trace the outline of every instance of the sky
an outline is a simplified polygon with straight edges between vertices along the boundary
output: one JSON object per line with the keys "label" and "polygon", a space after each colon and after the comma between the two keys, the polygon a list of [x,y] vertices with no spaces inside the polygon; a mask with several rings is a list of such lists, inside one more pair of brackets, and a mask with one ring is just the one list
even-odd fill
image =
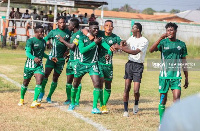
{"label": "sky", "polygon": [[126,4],[128,4],[134,9],[140,10],[144,10],[146,8],[151,8],[157,11],[166,10],[168,12],[173,9],[179,9],[180,11],[191,10],[199,9],[200,7],[200,0],[100,0],[98,1],[103,1],[108,2],[108,8],[110,9],[115,8],[119,8]]}

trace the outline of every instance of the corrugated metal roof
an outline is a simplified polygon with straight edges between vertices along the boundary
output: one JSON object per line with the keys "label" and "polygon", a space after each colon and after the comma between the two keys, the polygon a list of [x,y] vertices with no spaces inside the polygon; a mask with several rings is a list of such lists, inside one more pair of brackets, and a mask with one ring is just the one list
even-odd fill
{"label": "corrugated metal roof", "polygon": [[177,16],[194,22],[200,23],[200,10],[186,10],[188,11],[181,12],[177,14],[174,14]]}

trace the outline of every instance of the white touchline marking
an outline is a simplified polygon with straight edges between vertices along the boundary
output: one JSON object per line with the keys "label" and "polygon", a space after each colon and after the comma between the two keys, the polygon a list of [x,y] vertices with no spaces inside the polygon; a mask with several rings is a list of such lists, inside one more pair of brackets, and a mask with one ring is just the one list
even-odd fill
{"label": "white touchline marking", "polygon": [[[86,122],[86,123],[90,124],[95,127],[100,131],[111,131],[107,129],[100,124],[95,122],[88,118],[83,116],[83,115],[80,114],[74,111],[66,111],[68,110],[64,107],[66,106],[61,106],[57,103],[54,103],[55,107],[59,108],[60,110],[71,114],[77,118],[78,118]],[[20,88],[21,86],[19,83],[9,78],[5,75],[4,74],[0,74],[0,78],[1,77],[12,83],[18,87]],[[29,92],[34,93],[34,92],[35,91],[31,90],[28,89]]]}

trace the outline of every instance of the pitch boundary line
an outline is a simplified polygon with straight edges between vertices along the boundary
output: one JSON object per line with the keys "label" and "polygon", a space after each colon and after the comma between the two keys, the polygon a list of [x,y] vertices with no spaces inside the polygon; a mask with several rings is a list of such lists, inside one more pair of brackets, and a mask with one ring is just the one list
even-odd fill
{"label": "pitch boundary line", "polygon": [[[57,106],[54,106],[60,109],[60,110],[71,114],[75,117],[82,120],[87,123],[95,127],[96,128],[98,129],[96,130],[103,131],[111,131],[105,128],[105,127],[98,123],[97,123],[90,119],[86,117],[85,117],[82,115],[74,111],[67,111],[65,107],[64,109],[64,106],[61,106],[57,103],[55,103],[53,104]],[[21,86],[22,85],[17,82],[9,78],[5,75],[4,74],[0,74],[0,78],[1,77],[17,86],[18,87],[20,88]],[[28,88],[28,92],[33,93],[34,93],[34,91],[29,89]]]}

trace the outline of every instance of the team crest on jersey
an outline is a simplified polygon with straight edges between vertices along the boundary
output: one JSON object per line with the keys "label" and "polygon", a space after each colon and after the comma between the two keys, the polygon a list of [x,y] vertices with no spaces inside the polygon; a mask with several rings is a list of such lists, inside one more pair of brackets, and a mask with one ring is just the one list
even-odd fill
{"label": "team crest on jersey", "polygon": [[84,43],[87,42],[89,41],[86,39],[84,39]]}
{"label": "team crest on jersey", "polygon": [[179,50],[181,50],[181,47],[179,46],[176,48]]}
{"label": "team crest on jersey", "polygon": [[108,42],[111,44],[114,42],[111,40]]}
{"label": "team crest on jersey", "polygon": [[67,33],[66,38],[69,38],[69,35]]}
{"label": "team crest on jersey", "polygon": [[170,48],[168,47],[164,47],[165,50],[168,50]]}
{"label": "team crest on jersey", "polygon": [[75,37],[79,39],[81,37],[78,35]]}
{"label": "team crest on jersey", "polygon": [[59,35],[54,36],[57,38],[58,36]]}

